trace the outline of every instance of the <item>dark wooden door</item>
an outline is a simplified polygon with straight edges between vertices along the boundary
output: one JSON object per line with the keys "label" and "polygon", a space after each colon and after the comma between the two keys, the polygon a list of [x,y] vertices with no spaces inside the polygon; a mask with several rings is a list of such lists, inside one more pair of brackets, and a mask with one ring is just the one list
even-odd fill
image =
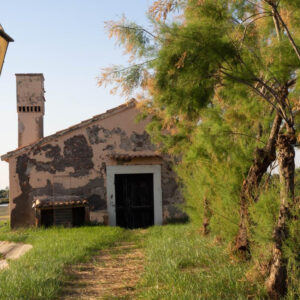
{"label": "dark wooden door", "polygon": [[75,226],[83,226],[85,223],[85,207],[75,207],[73,208],[72,209],[72,225]]}
{"label": "dark wooden door", "polygon": [[116,174],[115,177],[116,205],[116,220],[117,226],[128,228],[145,228],[154,225],[154,207],[153,184],[153,174]]}

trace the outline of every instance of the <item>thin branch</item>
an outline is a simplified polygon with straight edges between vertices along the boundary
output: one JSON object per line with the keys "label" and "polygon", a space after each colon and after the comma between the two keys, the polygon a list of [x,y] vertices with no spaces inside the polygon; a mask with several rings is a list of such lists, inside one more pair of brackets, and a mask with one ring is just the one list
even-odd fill
{"label": "thin branch", "polygon": [[286,85],[287,87],[288,88],[289,88],[295,84],[297,82],[296,79],[292,79],[288,81]]}
{"label": "thin branch", "polygon": [[239,135],[244,136],[255,139],[256,140],[259,142],[264,144],[265,146],[266,144],[266,143],[260,139],[254,136],[243,133],[228,131],[224,131],[222,132],[234,135]]}
{"label": "thin branch", "polygon": [[266,17],[267,16],[271,16],[269,15],[263,15],[265,16],[261,16],[256,18],[251,21],[252,22],[247,23],[247,27],[248,26],[254,22],[258,20]]}
{"label": "thin branch", "polygon": [[270,152],[271,151],[275,151],[273,150],[276,142],[277,136],[280,130],[280,128],[282,121],[282,116],[277,112],[274,118],[269,136],[267,144],[265,148],[266,151]]}
{"label": "thin branch", "polygon": [[222,73],[232,79],[243,84],[244,84],[254,90],[255,92],[256,93],[263,98],[270,104],[280,113],[282,113],[281,112],[271,100],[258,89],[253,86],[252,84],[245,80],[241,78],[236,77],[228,73],[221,70],[221,74]]}
{"label": "thin branch", "polygon": [[270,16],[270,14],[263,13],[265,14],[267,14],[254,19],[250,22],[246,24],[243,35],[242,42],[244,41],[247,31],[248,27],[254,22],[265,17]]}
{"label": "thin branch", "polygon": [[275,90],[265,83],[264,81],[257,77],[255,77],[256,82],[257,81],[269,91],[273,96],[278,103],[279,101],[278,96]]}
{"label": "thin branch", "polygon": [[272,8],[273,13],[272,18],[273,16],[273,21],[274,23],[277,36],[279,43],[281,40],[280,25],[277,17],[274,11],[274,8]]}
{"label": "thin branch", "polygon": [[261,9],[265,9],[264,8],[256,3],[253,2],[249,0],[246,0],[247,2]]}
{"label": "thin branch", "polygon": [[262,12],[256,13],[250,16],[243,20],[241,21],[244,23],[248,20],[259,15],[270,14],[270,12],[267,12],[266,11]]}
{"label": "thin branch", "polygon": [[286,97],[287,101],[287,104],[290,116],[290,124],[294,124],[294,116],[292,111],[292,107],[288,96]]}
{"label": "thin branch", "polygon": [[[285,108],[284,110],[285,103],[283,103],[284,105],[284,107],[279,101],[278,105],[284,120],[289,124],[289,119],[287,115],[286,116]],[[285,99],[284,97],[283,101]]]}
{"label": "thin branch", "polygon": [[213,209],[211,208],[209,209],[215,214],[219,216],[233,224],[237,226],[238,226],[240,225],[234,222],[234,221],[227,217],[221,214],[220,214]]}
{"label": "thin branch", "polygon": [[[247,50],[254,55],[254,56],[260,64],[262,68],[264,68],[267,72],[271,73],[270,74],[277,83],[279,86],[280,84],[274,73],[266,66],[264,64],[261,60],[259,56],[248,47],[244,45],[243,41],[244,39],[244,37],[243,37],[241,45],[242,46],[246,47]],[[239,54],[238,58],[240,61],[250,73],[252,73],[253,76],[256,77],[249,69],[247,65],[245,64],[240,55]],[[240,51],[240,49],[237,49],[237,51]]]}
{"label": "thin branch", "polygon": [[161,39],[157,36],[153,34],[149,31],[143,28],[139,27],[138,28],[127,26],[119,25],[113,26],[116,28],[126,29],[136,31],[142,31],[149,35],[153,38],[158,40],[162,42],[162,39]]}
{"label": "thin branch", "polygon": [[272,6],[275,16],[277,16],[280,22],[284,28],[286,32],[290,42],[299,60],[300,60],[300,51],[297,46],[287,26],[281,16],[279,12],[278,11],[276,6],[271,4],[272,3],[267,3]]}
{"label": "thin branch", "polygon": [[125,68],[113,71],[112,71],[109,73],[107,74],[109,75],[123,72],[130,69],[134,67],[141,66],[145,64],[149,63],[158,59],[159,58],[153,58],[155,59],[148,60],[141,63],[130,65],[132,66],[125,67]]}

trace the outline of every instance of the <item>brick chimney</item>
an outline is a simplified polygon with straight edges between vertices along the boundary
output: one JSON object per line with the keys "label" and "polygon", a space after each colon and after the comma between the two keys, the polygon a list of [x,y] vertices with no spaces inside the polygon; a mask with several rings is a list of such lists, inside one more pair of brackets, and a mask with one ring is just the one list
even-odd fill
{"label": "brick chimney", "polygon": [[21,147],[28,145],[37,141],[43,137],[43,119],[45,106],[44,104],[45,100],[44,95],[44,78],[43,74],[38,73],[34,74],[16,74],[17,96],[18,127],[18,146]]}

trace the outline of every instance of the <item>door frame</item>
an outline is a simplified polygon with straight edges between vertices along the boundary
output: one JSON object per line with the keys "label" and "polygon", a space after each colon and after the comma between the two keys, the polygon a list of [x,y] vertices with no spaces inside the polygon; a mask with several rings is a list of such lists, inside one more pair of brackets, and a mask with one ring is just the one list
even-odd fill
{"label": "door frame", "polygon": [[161,165],[114,165],[112,166],[107,166],[107,176],[106,181],[107,193],[107,203],[109,219],[109,226],[116,226],[116,212],[115,197],[116,199],[115,190],[115,174],[130,174],[153,173],[153,179],[154,213],[154,225],[162,225],[163,216],[162,211],[162,199],[161,176]]}

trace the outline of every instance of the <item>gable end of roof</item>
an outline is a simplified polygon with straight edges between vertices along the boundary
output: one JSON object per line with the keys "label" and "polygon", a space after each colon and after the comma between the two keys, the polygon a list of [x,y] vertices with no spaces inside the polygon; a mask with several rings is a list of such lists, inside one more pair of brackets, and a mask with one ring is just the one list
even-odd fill
{"label": "gable end of roof", "polygon": [[88,125],[96,121],[106,119],[114,115],[124,111],[131,108],[136,107],[137,103],[137,102],[133,97],[131,100],[121,105],[114,108],[110,109],[105,112],[101,114],[96,115],[89,119],[83,121],[79,123],[57,132],[51,135],[45,137],[41,139],[36,142],[17,149],[13,151],[11,151],[1,156],[1,160],[9,162],[8,161],[9,158],[15,156],[32,149],[33,147],[42,145],[73,131]]}

